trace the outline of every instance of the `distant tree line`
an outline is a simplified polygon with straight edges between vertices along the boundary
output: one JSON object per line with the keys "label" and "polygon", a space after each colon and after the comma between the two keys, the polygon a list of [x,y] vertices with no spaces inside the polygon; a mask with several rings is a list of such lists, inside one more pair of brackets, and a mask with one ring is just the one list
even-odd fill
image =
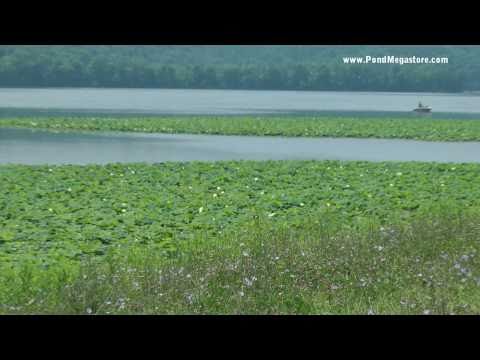
{"label": "distant tree line", "polygon": [[[336,56],[336,61],[331,61],[333,54],[329,53],[329,61],[316,61],[298,56],[289,62],[285,61],[276,61],[272,54],[270,63],[265,53],[262,61],[246,63],[222,62],[221,54],[208,62],[208,51],[203,49],[202,61],[188,64],[181,60],[183,49],[172,52],[150,55],[147,47],[123,47],[119,49],[104,47],[84,47],[80,49],[72,49],[68,47],[22,47],[0,46],[0,87],[125,87],[160,88],[236,89],[299,90],[366,91],[412,91],[455,92],[480,89],[480,68],[476,63],[463,66],[455,65],[345,65],[338,59],[341,54]],[[255,52],[249,52],[249,56],[255,56]],[[237,52],[247,51],[240,48]]]}

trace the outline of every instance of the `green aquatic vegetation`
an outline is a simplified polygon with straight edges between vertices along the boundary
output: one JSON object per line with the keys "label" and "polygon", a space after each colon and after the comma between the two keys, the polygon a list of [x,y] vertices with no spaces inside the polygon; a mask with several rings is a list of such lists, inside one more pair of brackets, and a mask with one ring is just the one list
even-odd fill
{"label": "green aquatic vegetation", "polygon": [[480,120],[454,120],[427,118],[364,118],[321,116],[284,116],[280,117],[270,116],[233,116],[229,117],[207,116],[185,116],[183,117],[99,118],[86,117],[82,118],[26,118],[0,119],[0,127],[15,127],[61,130],[106,131],[123,131],[153,133],[173,133],[237,135],[274,136],[309,137],[330,137],[411,139],[431,141],[480,141]]}
{"label": "green aquatic vegetation", "polygon": [[480,314],[479,215],[478,211],[430,213],[405,223],[394,220],[385,225],[372,220],[355,230],[342,228],[333,216],[318,218],[304,218],[300,229],[265,221],[245,226],[241,230],[226,233],[215,241],[198,233],[189,246],[167,258],[149,244],[132,248],[122,252],[110,250],[103,258],[88,258],[75,268],[63,266],[38,271],[27,265],[2,271],[0,278],[0,313],[7,314],[285,314]]}
{"label": "green aquatic vegetation", "polygon": [[15,266],[21,263],[34,263],[46,268],[67,261],[77,261],[89,256],[100,257],[112,249],[149,245],[166,254],[171,254],[188,245],[195,236],[202,233],[212,242],[226,232],[243,231],[246,225],[261,221],[267,221],[278,226],[301,228],[307,215],[319,219],[335,214],[338,223],[345,227],[355,228],[368,219],[376,219],[385,223],[394,217],[400,221],[408,221],[412,216],[430,211],[434,208],[463,211],[480,206],[480,164],[382,163],[326,161],[271,161],[263,162],[241,161],[210,163],[121,164],[78,166],[32,166],[14,165],[0,166],[0,266]]}

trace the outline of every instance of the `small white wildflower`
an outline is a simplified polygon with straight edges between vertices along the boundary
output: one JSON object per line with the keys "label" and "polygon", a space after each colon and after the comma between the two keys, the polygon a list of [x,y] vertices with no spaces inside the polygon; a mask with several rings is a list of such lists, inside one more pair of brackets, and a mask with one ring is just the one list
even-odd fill
{"label": "small white wildflower", "polygon": [[217,187],[217,190],[221,190],[221,188],[219,187]]}
{"label": "small white wildflower", "polygon": [[271,217],[270,218],[276,215],[275,213],[271,213],[267,215],[269,216],[267,217]]}
{"label": "small white wildflower", "polygon": [[214,198],[218,196],[215,192],[213,195]]}
{"label": "small white wildflower", "polygon": [[244,257],[248,257],[249,256],[248,252],[244,251],[243,250],[242,254]]}
{"label": "small white wildflower", "polygon": [[242,298],[244,295],[245,295],[243,291],[240,291],[239,294]]}
{"label": "small white wildflower", "polygon": [[302,201],[302,203],[300,203],[300,206],[303,207],[305,205]]}
{"label": "small white wildflower", "polygon": [[371,309],[369,309],[367,313],[367,315],[375,315],[375,312]]}
{"label": "small white wildflower", "polygon": [[124,213],[128,210],[125,209],[120,210],[123,212],[121,213]]}
{"label": "small white wildflower", "polygon": [[392,187],[395,185],[392,183],[390,183],[389,186]]}
{"label": "small white wildflower", "polygon": [[244,282],[246,286],[251,287],[256,279],[258,278],[254,277],[250,278],[252,279],[246,278],[244,278]]}
{"label": "small white wildflower", "polygon": [[198,211],[200,213],[202,213],[204,209],[203,207],[200,207]]}
{"label": "small white wildflower", "polygon": [[91,308],[87,308],[86,310],[87,314],[91,314],[92,313],[92,309]]}
{"label": "small white wildflower", "polygon": [[396,175],[398,176],[402,176],[403,175],[402,172],[397,172]]}
{"label": "small white wildflower", "polygon": [[259,180],[256,176],[254,179],[254,181],[258,181]]}

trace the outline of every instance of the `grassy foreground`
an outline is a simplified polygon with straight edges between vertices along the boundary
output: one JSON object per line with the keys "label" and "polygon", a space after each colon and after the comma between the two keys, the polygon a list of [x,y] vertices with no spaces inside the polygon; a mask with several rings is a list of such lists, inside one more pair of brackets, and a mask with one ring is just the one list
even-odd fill
{"label": "grassy foreground", "polygon": [[198,237],[185,251],[166,258],[146,245],[123,253],[109,253],[101,259],[88,259],[74,270],[57,267],[38,272],[26,266],[16,270],[3,272],[0,278],[0,313],[7,314],[273,314],[480,314],[480,220],[479,213],[455,213],[431,214],[427,217],[420,217],[408,224],[380,226],[373,223],[354,232],[332,227],[332,219],[325,219],[319,223],[307,221],[298,229],[261,224],[245,228],[243,232],[232,233],[213,242]]}
{"label": "grassy foreground", "polygon": [[253,135],[307,137],[334,137],[411,139],[431,141],[480,141],[480,120],[454,120],[423,118],[372,118],[368,119],[340,117],[278,117],[270,116],[260,117],[246,116],[224,117],[178,117],[134,118],[28,118],[0,119],[0,127],[16,127],[63,130],[114,131],[123,131],[157,133],[221,134],[226,135]]}
{"label": "grassy foreground", "polygon": [[103,166],[0,166],[0,313],[369,313],[480,313],[480,268],[477,256],[480,244],[480,164],[384,163],[324,161],[231,161],[213,163],[115,164]]}

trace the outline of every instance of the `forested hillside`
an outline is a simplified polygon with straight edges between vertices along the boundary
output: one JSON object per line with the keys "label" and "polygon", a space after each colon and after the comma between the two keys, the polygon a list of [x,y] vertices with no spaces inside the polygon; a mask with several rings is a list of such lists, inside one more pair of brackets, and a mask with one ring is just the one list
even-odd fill
{"label": "forested hillside", "polygon": [[[65,46],[0,46],[0,87],[122,87],[177,88],[244,89],[371,91],[418,91],[453,92],[480,90],[480,46],[325,46]],[[365,55],[377,56],[392,55],[403,57],[416,56],[437,57],[449,57],[449,64],[423,65],[406,64],[402,65],[387,64],[347,65],[343,63],[343,57],[361,56]]]}

